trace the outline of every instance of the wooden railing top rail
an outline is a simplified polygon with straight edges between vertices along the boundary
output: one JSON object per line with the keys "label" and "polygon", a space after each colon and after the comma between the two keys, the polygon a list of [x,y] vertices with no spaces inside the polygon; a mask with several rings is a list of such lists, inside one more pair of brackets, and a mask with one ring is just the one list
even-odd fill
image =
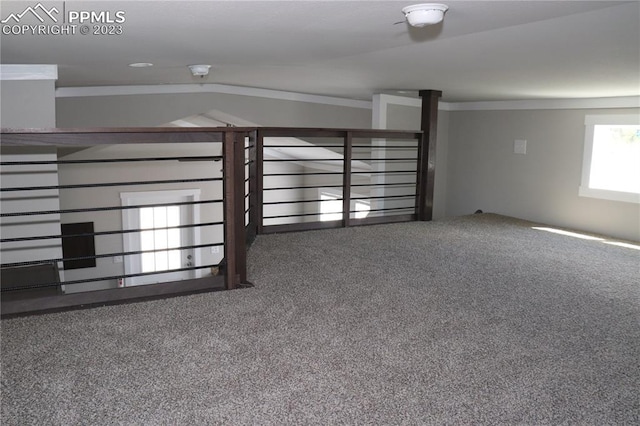
{"label": "wooden railing top rail", "polygon": [[[160,143],[177,141],[171,136],[177,134],[180,140],[186,142],[223,142],[225,133],[248,133],[256,131],[260,131],[263,136],[305,136],[309,137],[318,136],[329,136],[342,137],[347,133],[352,133],[359,137],[413,138],[419,138],[422,132],[418,131],[371,129],[332,128],[303,128],[281,127],[140,127],[138,128],[28,128],[24,129],[10,128],[4,128],[0,129],[2,136],[0,143],[4,145],[32,145],[53,144],[70,145],[87,143],[86,137],[90,135],[92,144],[123,143]],[[37,141],[31,140],[30,135],[38,135]],[[218,135],[217,140],[212,140],[212,135]]]}
{"label": "wooden railing top rail", "polygon": [[84,128],[0,128],[1,133],[12,134],[28,134],[32,133],[43,134],[68,133],[76,134],[89,133],[164,133],[169,132],[178,133],[182,132],[186,133],[209,132],[247,132],[256,130],[256,127],[228,127],[223,127],[106,127]]}

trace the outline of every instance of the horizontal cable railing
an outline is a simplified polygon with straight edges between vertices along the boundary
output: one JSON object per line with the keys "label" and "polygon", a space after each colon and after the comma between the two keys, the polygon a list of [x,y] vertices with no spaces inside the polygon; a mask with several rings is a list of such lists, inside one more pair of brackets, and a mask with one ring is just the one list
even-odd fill
{"label": "horizontal cable railing", "polygon": [[[236,269],[245,263],[235,258],[245,253],[244,228],[250,226],[249,173],[256,164],[247,158],[255,145],[246,145],[247,159],[234,158],[235,145],[249,139],[250,129],[215,129],[188,131],[168,129],[152,129],[122,132],[115,130],[105,131],[2,132],[0,214],[1,287],[3,315],[7,313],[122,300],[186,292],[234,288],[246,281],[246,272]],[[230,217],[247,214],[247,219],[242,228],[229,226]],[[234,211],[237,199],[247,207]],[[241,174],[245,185],[235,184]],[[230,256],[235,269],[227,268]]]}
{"label": "horizontal cable railing", "polygon": [[[45,215],[60,214],[97,212],[106,211],[138,210],[145,207],[149,208],[154,207],[188,206],[218,203],[222,203],[223,199],[216,199],[214,200],[208,200],[184,202],[156,203],[135,205],[119,206],[96,207],[88,208],[64,209],[36,211],[28,211],[5,213],[0,214],[0,217],[15,217],[24,216]],[[27,200],[27,197],[23,197],[22,200]],[[87,186],[88,188],[92,186]]]}
{"label": "horizontal cable railing", "polygon": [[418,132],[410,132],[309,129],[258,129],[258,153],[263,161],[258,187],[262,197],[260,216],[257,221],[262,232],[278,232],[375,223],[415,220],[420,199],[418,184],[420,164],[419,160],[422,134]]}
{"label": "horizontal cable railing", "polygon": [[[72,252],[64,245],[65,239],[87,237],[93,238],[116,234],[129,236],[135,244],[127,250],[111,251],[101,254],[95,252],[95,247],[101,248],[105,246],[100,240],[95,242],[90,254],[41,257],[31,261],[7,262],[3,260],[2,267],[8,268],[46,263],[59,263],[63,275],[78,275],[76,271],[68,272],[66,265],[73,261],[92,260],[91,266],[95,266],[95,261],[122,256],[125,264],[138,261],[137,257],[144,254],[154,254],[159,261],[163,254],[169,258],[179,256],[184,252],[222,246],[222,241],[214,240],[207,244],[185,244],[184,240],[193,241],[196,234],[202,234],[202,224],[184,223],[189,218],[187,213],[180,214],[180,210],[199,210],[207,205],[221,205],[224,200],[219,198],[184,201],[180,198],[166,202],[157,202],[167,197],[166,188],[182,187],[187,184],[197,187],[199,193],[203,188],[203,184],[207,182],[216,194],[222,195],[222,176],[166,179],[137,180],[114,182],[89,182],[68,184],[0,187],[1,194],[20,192],[20,201],[24,204],[30,200],[30,191],[56,190],[61,198],[76,199],[75,204],[81,203],[78,199],[94,202],[88,194],[77,195],[75,190],[102,188],[101,195],[112,199],[128,186],[152,186],[139,193],[138,200],[145,198],[156,201],[130,204],[110,205],[95,207],[60,208],[54,209],[1,212],[0,219],[38,216],[59,215],[62,224],[72,221],[88,221],[99,227],[112,226],[122,217],[108,214],[98,218],[93,214],[115,212],[126,217],[125,212],[131,210],[136,212],[130,218],[135,223],[141,222],[138,213],[142,209],[153,209],[155,213],[167,215],[170,208],[179,213],[172,227],[156,226],[152,223],[143,224],[133,232],[128,228],[116,231],[64,235],[60,234],[62,252]],[[117,167],[123,163],[131,163],[131,159],[105,162],[101,159],[84,159],[79,161],[1,161],[0,166],[6,167],[48,165],[57,165],[61,179],[65,176],[64,166],[70,164],[87,166],[82,172],[83,180],[96,178],[95,166],[111,165],[103,174],[112,175],[120,171]],[[173,267],[149,265],[145,268],[154,270],[128,274],[127,269],[117,278],[120,282],[106,283],[107,279],[100,275],[89,278],[64,280],[64,286],[95,281],[101,281],[103,286],[117,287],[126,278],[158,274],[173,274],[177,271],[197,270],[203,268],[188,261],[186,265],[178,259],[173,259]],[[11,257],[12,248],[9,243],[38,240],[38,236],[3,239],[3,258]],[[135,250],[140,247],[139,238],[152,231],[159,241],[151,241],[152,245],[143,250]],[[136,159],[135,168],[146,168],[150,162],[158,161],[158,157]],[[22,286],[3,285],[2,291],[30,288],[29,282]],[[184,158],[192,159],[197,157],[176,157],[172,156],[170,160],[179,162]],[[187,167],[177,167],[174,172],[187,173]],[[3,227],[18,228],[21,222],[14,222]],[[169,235],[178,240],[171,242],[163,241]],[[129,168],[126,173],[144,174],[144,170],[137,173]],[[210,262],[205,266],[210,267],[219,264]],[[11,172],[6,172],[5,179],[10,177]],[[156,221],[168,218],[156,217]],[[189,169],[193,170],[193,164],[189,164]],[[128,262],[129,257],[134,258],[132,262]],[[183,279],[192,278],[186,274]],[[164,239],[159,237],[164,233]]]}
{"label": "horizontal cable railing", "polygon": [[265,233],[416,220],[424,195],[420,193],[422,132],[330,129],[243,128],[149,129],[3,131],[0,165],[1,287],[3,313],[59,308],[173,294],[248,286],[246,250],[258,233]]}
{"label": "horizontal cable railing", "polygon": [[[129,233],[140,233],[146,229],[141,228],[133,228],[135,229],[108,231],[103,231],[87,233],[75,233],[63,235],[62,234],[50,235],[43,235],[26,237],[8,238],[1,238],[0,243],[6,243],[28,241],[52,239],[59,239],[63,237],[69,238],[78,237],[109,235],[121,235]],[[216,222],[180,225],[172,227],[171,229],[177,229],[201,227],[217,225],[222,225],[225,223],[221,221],[220,222]],[[164,227],[157,228],[158,229],[164,229],[168,230],[170,228]]]}

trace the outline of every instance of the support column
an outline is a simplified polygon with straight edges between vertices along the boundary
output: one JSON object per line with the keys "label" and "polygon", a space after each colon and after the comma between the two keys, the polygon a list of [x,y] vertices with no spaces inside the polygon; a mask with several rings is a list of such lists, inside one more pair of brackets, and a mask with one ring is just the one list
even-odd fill
{"label": "support column", "polygon": [[442,95],[442,91],[430,90],[420,90],[419,94],[422,100],[421,124],[421,128],[423,135],[419,152],[419,174],[418,183],[419,189],[418,206],[418,220],[425,221],[432,221],[433,213],[434,187],[435,174],[438,110],[439,99]]}

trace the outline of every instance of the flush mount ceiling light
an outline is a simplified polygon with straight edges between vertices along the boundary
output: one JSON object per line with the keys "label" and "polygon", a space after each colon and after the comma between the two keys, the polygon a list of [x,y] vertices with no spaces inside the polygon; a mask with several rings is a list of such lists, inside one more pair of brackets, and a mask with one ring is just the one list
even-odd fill
{"label": "flush mount ceiling light", "polygon": [[152,67],[153,65],[152,63],[142,62],[138,63],[132,63],[128,65],[130,67],[137,68]]}
{"label": "flush mount ceiling light", "polygon": [[211,67],[211,65],[205,65],[202,64],[198,65],[187,65],[190,70],[193,76],[198,76],[202,77],[207,76]]}
{"label": "flush mount ceiling light", "polygon": [[410,25],[416,27],[424,27],[424,26],[437,24],[443,20],[445,12],[448,10],[448,6],[441,4],[431,4],[427,3],[425,4],[420,4],[404,7],[402,11]]}

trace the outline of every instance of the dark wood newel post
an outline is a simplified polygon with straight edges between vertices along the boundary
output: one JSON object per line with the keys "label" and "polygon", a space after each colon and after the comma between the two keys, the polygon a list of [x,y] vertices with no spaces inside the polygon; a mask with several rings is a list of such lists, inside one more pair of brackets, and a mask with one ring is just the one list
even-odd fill
{"label": "dark wood newel post", "polygon": [[263,189],[264,185],[263,174],[263,150],[264,142],[262,130],[258,129],[256,131],[255,148],[254,146],[256,163],[255,166],[255,206],[253,207],[255,215],[256,233],[259,235],[263,233]]}
{"label": "dark wood newel post", "polygon": [[436,161],[436,152],[438,109],[439,98],[443,95],[441,91],[433,90],[420,90],[419,94],[422,99],[421,124],[421,129],[423,132],[422,141],[419,152],[419,191],[418,220],[427,221],[432,220],[433,216],[434,184]]}
{"label": "dark wood newel post", "polygon": [[347,132],[344,138],[343,165],[343,227],[349,227],[350,225],[351,188],[351,173],[352,151],[352,132]]}
{"label": "dark wood newel post", "polygon": [[244,222],[244,134],[231,131],[225,131],[223,148],[224,164],[224,211],[225,233],[226,289],[236,289],[246,278],[246,242]]}
{"label": "dark wood newel post", "polygon": [[235,219],[236,223],[235,227],[236,237],[236,268],[237,284],[243,284],[247,282],[247,265],[246,261],[247,249],[247,243],[245,218],[245,141],[246,133],[235,132],[234,135],[234,179],[235,183],[234,188],[235,193],[234,197],[235,203]]}

